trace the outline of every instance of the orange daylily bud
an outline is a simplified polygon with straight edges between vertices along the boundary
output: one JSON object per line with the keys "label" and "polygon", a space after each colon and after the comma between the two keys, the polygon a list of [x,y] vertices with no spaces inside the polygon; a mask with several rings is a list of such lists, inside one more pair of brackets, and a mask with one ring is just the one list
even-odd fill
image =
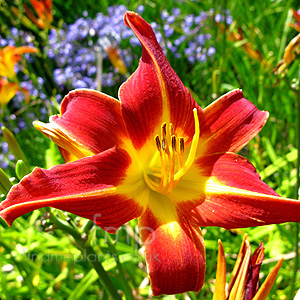
{"label": "orange daylily bud", "polygon": [[23,46],[21,47],[9,46],[4,47],[6,48],[0,49],[0,76],[3,76],[8,78],[9,79],[14,80],[16,75],[14,68],[16,63],[21,59],[19,54],[28,53],[37,53],[38,49],[33,47]]}
{"label": "orange daylily bud", "polygon": [[286,48],[284,53],[283,60],[280,61],[277,65],[274,71],[275,71],[279,74],[282,74],[286,69],[289,64],[296,58],[296,54],[299,54],[300,52],[300,34],[297,35],[297,36],[292,39]]}
{"label": "orange daylily bud", "polygon": [[226,289],[226,267],[224,249],[221,241],[219,241],[219,247],[218,262],[215,289],[213,300],[223,300],[227,299],[232,300],[242,299],[247,300],[265,300],[267,297],[274,283],[279,270],[283,262],[283,258],[280,259],[259,290],[258,288],[260,267],[264,258],[264,249],[262,241],[251,257],[251,249],[247,234],[245,235],[236,261],[228,287]]}

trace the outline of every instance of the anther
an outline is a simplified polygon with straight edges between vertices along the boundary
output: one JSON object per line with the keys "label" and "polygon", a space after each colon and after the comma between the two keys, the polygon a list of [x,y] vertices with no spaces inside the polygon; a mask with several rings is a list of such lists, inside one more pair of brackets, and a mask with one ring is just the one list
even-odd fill
{"label": "anther", "polygon": [[158,135],[155,136],[155,141],[158,151],[161,151],[161,146],[160,139]]}
{"label": "anther", "polygon": [[160,159],[160,169],[155,165],[146,170],[143,170],[144,179],[149,188],[153,191],[167,195],[175,188],[182,177],[191,167],[195,158],[200,135],[199,119],[197,109],[193,110],[195,126],[195,131],[191,143],[187,146],[188,151],[185,162],[183,162],[184,157],[185,145],[184,137],[176,137],[172,123],[168,123],[168,134],[167,131],[167,124],[165,121],[161,126],[161,135],[156,135],[154,138],[155,143],[158,151],[155,156],[155,163],[159,155]]}
{"label": "anther", "polygon": [[182,136],[180,139],[180,152],[183,153],[184,151],[184,139]]}
{"label": "anther", "polygon": [[174,135],[171,136],[172,150],[175,151],[176,151],[176,136]]}
{"label": "anther", "polygon": [[161,132],[162,138],[165,138],[166,136],[166,122],[164,122],[161,127]]}

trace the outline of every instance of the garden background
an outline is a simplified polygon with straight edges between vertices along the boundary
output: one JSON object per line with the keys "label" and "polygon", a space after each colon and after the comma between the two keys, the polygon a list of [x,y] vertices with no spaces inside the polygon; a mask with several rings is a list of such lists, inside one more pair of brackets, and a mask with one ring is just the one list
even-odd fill
{"label": "garden background", "polygon": [[[171,65],[202,108],[223,94],[233,89],[241,88],[245,96],[261,110],[269,111],[270,117],[262,131],[240,152],[255,165],[263,180],[284,197],[296,198],[297,170],[296,138],[297,134],[297,100],[299,104],[299,59],[292,62],[284,72],[276,72],[276,66],[283,58],[286,46],[298,34],[296,17],[297,1],[239,1],[235,0],[213,1],[171,1],[167,0],[129,1],[86,0],[82,1],[54,0],[52,9],[53,21],[43,27],[30,21],[30,13],[41,19],[29,1],[0,1],[0,48],[10,45],[36,47],[40,52],[22,54],[17,69],[17,82],[21,87],[14,97],[7,103],[0,99],[1,106],[0,125],[5,127],[0,138],[0,166],[11,179],[15,183],[34,166],[47,168],[64,162],[55,145],[32,127],[32,120],[48,121],[50,115],[58,114],[60,101],[71,90],[77,88],[101,88],[103,92],[118,99],[118,88],[137,67],[142,48],[129,28],[124,25],[123,17],[126,10],[136,11],[152,26]],[[124,226],[114,235],[109,235],[99,228],[89,227],[84,219],[63,212],[44,209],[26,215],[16,220],[11,228],[0,223],[0,299],[109,299],[109,294],[104,285],[81,251],[89,243],[97,255],[112,282],[127,299],[148,299],[150,290],[144,258],[140,246],[136,219]],[[212,299],[216,271],[218,239],[222,240],[226,255],[228,273],[232,270],[243,236],[247,232],[253,249],[264,241],[266,259],[261,269],[261,283],[282,255],[285,259],[268,299],[293,299],[300,286],[298,225],[291,223],[230,231],[213,227],[203,229],[207,258],[207,266],[204,288],[198,293],[189,292],[183,295],[166,296],[162,299]],[[50,211],[69,224],[80,234],[86,234],[79,246],[70,234],[55,227],[47,217]],[[14,135],[22,150],[9,148],[14,142],[6,137],[7,129]],[[111,46],[118,51],[112,54],[107,50]],[[16,172],[16,161],[23,158],[23,163],[19,163]],[[120,64],[120,57],[127,66]],[[2,190],[1,200],[6,198]]]}

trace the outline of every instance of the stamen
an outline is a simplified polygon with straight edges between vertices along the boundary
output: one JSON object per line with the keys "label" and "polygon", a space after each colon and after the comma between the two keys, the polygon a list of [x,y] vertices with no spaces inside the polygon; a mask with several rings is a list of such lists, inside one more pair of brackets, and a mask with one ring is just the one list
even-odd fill
{"label": "stamen", "polygon": [[171,137],[172,150],[176,152],[176,137],[177,136],[173,135]]}
{"label": "stamen", "polygon": [[155,136],[155,141],[157,148],[158,151],[161,151],[161,145],[160,140],[158,135]]}
{"label": "stamen", "polygon": [[184,138],[181,137],[180,140],[180,153],[183,153],[184,151]]}
{"label": "stamen", "polygon": [[161,127],[161,133],[162,139],[165,138],[166,138],[166,122],[164,122]]}
{"label": "stamen", "polygon": [[171,122],[169,125],[169,130],[170,136],[174,135],[174,130],[173,125]]}
{"label": "stamen", "polygon": [[173,190],[174,179],[175,169],[175,153],[174,153],[176,146],[176,138],[174,134],[171,138],[172,148],[170,151],[169,160],[169,180],[168,187],[164,194],[167,194]]}
{"label": "stamen", "polygon": [[165,151],[164,150],[161,154],[161,179],[160,190],[164,190],[166,188],[168,180],[168,176],[167,171],[168,171],[167,162],[167,155]]}
{"label": "stamen", "polygon": [[162,148],[165,152],[166,148],[166,141],[163,137],[162,142]]}
{"label": "stamen", "polygon": [[159,187],[158,185],[151,180],[150,179],[147,174],[145,170],[143,172],[143,176],[145,181],[149,188],[155,191],[158,191]]}
{"label": "stamen", "polygon": [[[168,136],[166,129],[167,125],[165,121],[161,127],[161,136],[157,135],[154,138],[155,143],[158,151],[154,157],[156,158],[151,163],[147,171],[143,171],[143,175],[146,183],[150,189],[159,193],[166,194],[170,193],[177,185],[181,178],[189,169],[192,165],[194,161],[199,140],[200,132],[197,108],[193,110],[195,126],[195,133],[192,139],[189,152],[185,164],[183,161],[185,146],[184,137],[177,138],[174,132],[173,123],[169,124]],[[152,165],[153,162],[156,162],[158,154],[160,157],[160,167],[156,165]]]}

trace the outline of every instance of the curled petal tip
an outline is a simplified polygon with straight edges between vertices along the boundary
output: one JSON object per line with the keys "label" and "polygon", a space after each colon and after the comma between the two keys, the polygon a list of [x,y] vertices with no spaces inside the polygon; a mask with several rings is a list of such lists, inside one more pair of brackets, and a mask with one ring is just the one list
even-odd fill
{"label": "curled petal tip", "polygon": [[139,16],[138,13],[136,13],[132,11],[127,11],[124,16],[124,22],[126,26],[129,26],[128,21],[129,18],[133,19],[134,18]]}

